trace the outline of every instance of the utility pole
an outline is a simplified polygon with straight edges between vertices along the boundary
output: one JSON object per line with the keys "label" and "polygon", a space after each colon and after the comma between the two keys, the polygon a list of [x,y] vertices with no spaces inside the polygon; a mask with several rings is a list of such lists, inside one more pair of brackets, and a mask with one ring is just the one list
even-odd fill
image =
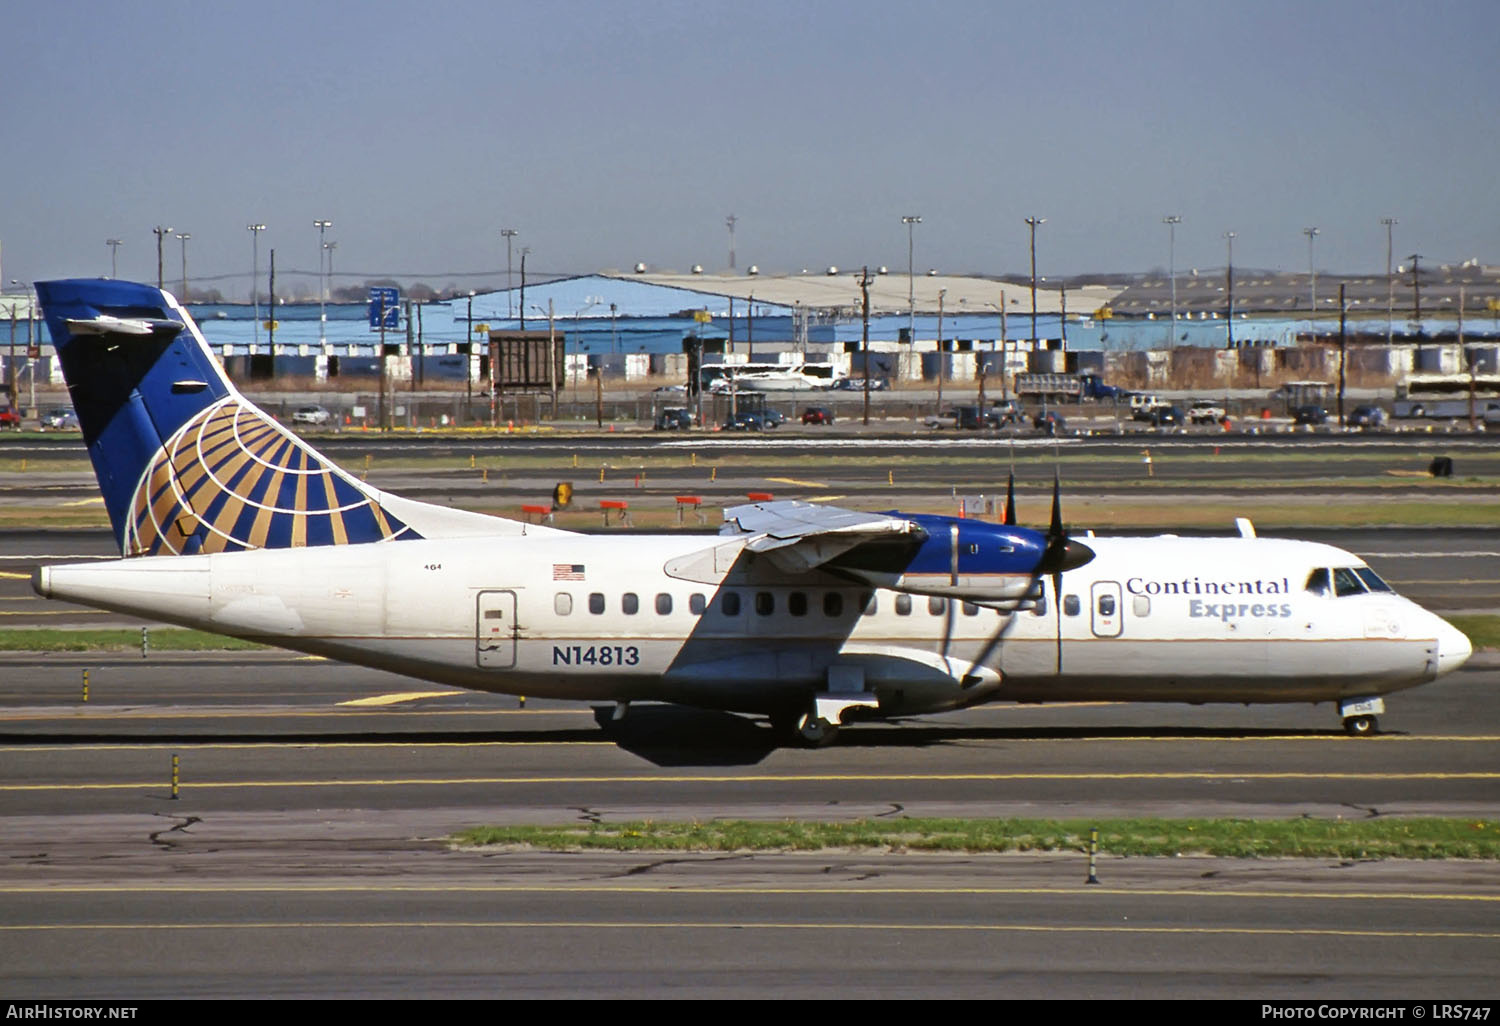
{"label": "utility pole", "polygon": [[1310,289],[1310,302],[1311,306],[1310,321],[1310,328],[1313,342],[1317,341],[1317,336],[1315,319],[1317,315],[1316,275],[1314,257],[1314,241],[1320,230],[1316,226],[1303,228],[1303,234],[1308,237],[1309,255]]}
{"label": "utility pole", "polygon": [[507,255],[507,319],[514,319],[513,304],[513,282],[511,269],[512,247],[512,241],[518,234],[518,230],[514,228],[502,228],[500,232],[506,243]]}
{"label": "utility pole", "polygon": [[169,226],[163,227],[159,225],[151,229],[156,237],[156,243],[158,263],[158,289],[164,289],[163,264],[163,241],[164,237],[173,233],[174,229]]}
{"label": "utility pole", "polygon": [[258,234],[267,227],[262,223],[253,223],[246,226],[252,234],[252,301],[255,324],[253,335],[254,340],[258,345],[259,337],[260,316],[258,301]]}
{"label": "utility pole", "polygon": [[1419,262],[1421,258],[1421,254],[1412,254],[1409,258],[1412,262],[1412,285],[1414,296],[1414,310],[1413,321],[1416,333],[1420,335],[1422,333],[1421,320],[1420,295]]}
{"label": "utility pole", "polygon": [[1231,230],[1224,233],[1227,244],[1226,283],[1227,301],[1227,347],[1232,349],[1234,345],[1233,324],[1234,309],[1233,304],[1233,264],[1232,260],[1233,248],[1233,241],[1237,234]]}
{"label": "utility pole", "polygon": [[1175,226],[1183,221],[1181,215],[1167,215],[1162,218],[1162,222],[1169,226],[1169,278],[1171,298],[1171,308],[1169,333],[1169,348],[1175,347],[1177,338],[1176,328],[1177,308],[1177,302],[1175,282]]}
{"label": "utility pole", "polygon": [[937,407],[935,413],[940,416],[942,411],[942,396],[946,359],[942,327],[946,289],[940,289],[938,301],[937,336],[937,374],[938,378]]}
{"label": "utility pole", "polygon": [[869,420],[870,398],[869,324],[869,303],[868,288],[872,280],[866,265],[862,270],[858,283],[861,289],[862,303],[862,347],[864,382],[863,424],[868,427]]}
{"label": "utility pole", "polygon": [[1346,383],[1347,309],[1345,296],[1346,284],[1341,282],[1339,288],[1340,325],[1339,330],[1339,372],[1338,395],[1338,423],[1341,429],[1345,426],[1345,419],[1344,406]]}
{"label": "utility pole", "polygon": [[915,225],[922,223],[922,217],[915,215],[908,215],[901,218],[902,223],[908,227],[908,242],[909,316],[908,335],[909,353],[914,355],[915,349],[914,308],[914,229]]}
{"label": "utility pole", "polygon": [[188,284],[186,250],[186,242],[191,239],[191,233],[176,233],[175,237],[180,241],[181,245],[182,279],[182,295],[181,300],[183,304],[187,304],[188,300]]}
{"label": "utility pole", "polygon": [[1387,233],[1386,274],[1388,289],[1387,318],[1387,346],[1391,345],[1393,340],[1394,277],[1392,271],[1392,262],[1393,226],[1399,222],[1395,217],[1382,217],[1379,222],[1386,227]]}
{"label": "utility pole", "polygon": [[320,343],[326,343],[326,281],[324,274],[325,253],[324,236],[326,229],[333,226],[333,221],[326,219],[315,219],[314,226],[319,230],[319,252],[320,258],[318,287],[320,308],[320,320],[319,327]]}
{"label": "utility pole", "polygon": [[1031,273],[1030,280],[1031,302],[1031,337],[1033,349],[1035,349],[1037,338],[1037,285],[1035,243],[1036,227],[1045,222],[1046,218],[1028,217],[1024,220],[1030,229],[1030,259]]}
{"label": "utility pole", "polygon": [[520,330],[525,331],[525,299],[526,277],[526,259],[529,252],[529,247],[522,247],[521,254],[521,278],[519,302],[520,310],[520,317],[519,324]]}

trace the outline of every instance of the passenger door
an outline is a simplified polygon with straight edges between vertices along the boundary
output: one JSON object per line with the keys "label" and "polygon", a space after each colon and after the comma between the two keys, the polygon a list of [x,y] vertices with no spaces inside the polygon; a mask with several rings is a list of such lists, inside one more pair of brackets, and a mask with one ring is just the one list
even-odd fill
{"label": "passenger door", "polygon": [[516,662],[516,646],[519,630],[516,620],[516,593],[511,590],[493,590],[477,593],[476,629],[477,665],[481,668],[505,669],[514,667]]}

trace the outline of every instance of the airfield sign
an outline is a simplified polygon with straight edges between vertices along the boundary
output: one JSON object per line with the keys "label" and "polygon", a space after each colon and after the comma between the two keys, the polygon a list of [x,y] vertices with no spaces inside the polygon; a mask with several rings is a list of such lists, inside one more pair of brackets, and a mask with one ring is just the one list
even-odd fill
{"label": "airfield sign", "polygon": [[370,287],[368,292],[369,300],[369,329],[374,330],[394,330],[400,327],[399,291],[394,287]]}

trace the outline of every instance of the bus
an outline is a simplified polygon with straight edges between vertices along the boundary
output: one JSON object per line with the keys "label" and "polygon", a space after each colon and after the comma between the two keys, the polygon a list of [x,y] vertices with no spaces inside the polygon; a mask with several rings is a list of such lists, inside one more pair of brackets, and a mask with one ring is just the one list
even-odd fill
{"label": "bus", "polygon": [[1393,416],[1399,419],[1465,419],[1472,416],[1488,425],[1500,426],[1500,374],[1412,374],[1396,385]]}

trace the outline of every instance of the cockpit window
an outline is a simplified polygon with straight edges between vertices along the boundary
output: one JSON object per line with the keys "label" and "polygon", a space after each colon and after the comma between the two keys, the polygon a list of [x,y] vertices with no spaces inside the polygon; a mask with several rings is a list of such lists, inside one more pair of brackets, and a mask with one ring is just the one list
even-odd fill
{"label": "cockpit window", "polygon": [[1333,572],[1334,587],[1336,596],[1341,597],[1362,593],[1366,590],[1363,582],[1352,568],[1335,568]]}
{"label": "cockpit window", "polygon": [[1356,568],[1355,572],[1370,591],[1375,592],[1393,592],[1394,590],[1369,567]]}
{"label": "cockpit window", "polygon": [[1326,595],[1330,589],[1329,572],[1327,568],[1316,568],[1310,573],[1305,586],[1305,590],[1315,594]]}

